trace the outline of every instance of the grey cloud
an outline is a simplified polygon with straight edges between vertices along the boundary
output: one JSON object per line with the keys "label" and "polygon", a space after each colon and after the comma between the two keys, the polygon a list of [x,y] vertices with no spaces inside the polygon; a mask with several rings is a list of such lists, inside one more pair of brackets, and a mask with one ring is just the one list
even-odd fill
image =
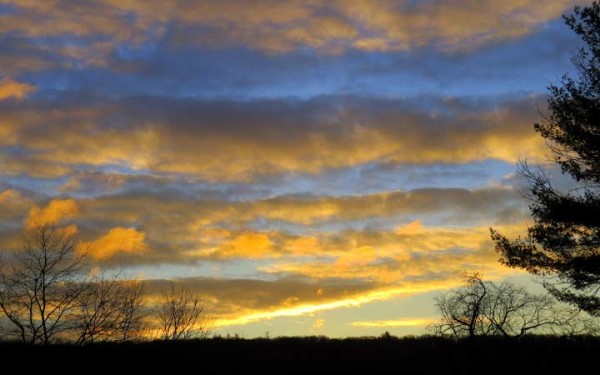
{"label": "grey cloud", "polygon": [[346,280],[330,280],[308,281],[292,280],[283,278],[270,281],[251,279],[223,279],[199,277],[169,280],[145,280],[149,294],[159,294],[168,288],[171,282],[182,284],[191,289],[197,291],[203,296],[206,303],[210,304],[209,313],[224,315],[239,313],[241,309],[257,310],[296,305],[302,303],[322,303],[340,298],[354,296],[376,288],[377,284],[363,283]]}

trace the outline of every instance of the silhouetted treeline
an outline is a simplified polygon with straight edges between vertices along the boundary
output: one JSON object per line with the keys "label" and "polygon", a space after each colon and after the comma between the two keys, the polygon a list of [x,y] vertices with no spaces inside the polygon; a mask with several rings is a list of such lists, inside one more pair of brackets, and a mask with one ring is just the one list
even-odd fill
{"label": "silhouetted treeline", "polygon": [[130,343],[99,343],[81,347],[73,345],[31,346],[5,343],[0,345],[0,353],[11,359],[26,358],[37,358],[42,363],[60,358],[73,358],[84,363],[93,363],[99,359],[109,359],[115,363],[121,361],[142,366],[178,365],[193,361],[203,373],[276,373],[280,374],[297,373],[376,373],[463,374],[500,373],[537,374],[552,373],[560,369],[568,369],[570,373],[577,373],[588,367],[592,369],[597,367],[597,354],[600,349],[600,338],[583,336],[569,337],[541,336],[527,336],[520,339],[496,337],[484,337],[473,340],[434,337],[398,338],[391,336],[383,336],[379,338],[359,338],[331,339],[323,337],[289,337],[270,339],[231,339],[219,338],[175,341],[161,341]]}

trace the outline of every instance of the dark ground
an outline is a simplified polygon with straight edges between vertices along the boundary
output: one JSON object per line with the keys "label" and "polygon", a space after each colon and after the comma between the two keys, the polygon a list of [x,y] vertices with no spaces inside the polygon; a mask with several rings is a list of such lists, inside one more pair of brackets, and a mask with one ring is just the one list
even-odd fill
{"label": "dark ground", "polygon": [[78,347],[69,345],[33,346],[5,343],[0,343],[0,358],[13,363],[28,364],[29,368],[41,365],[51,370],[54,364],[62,367],[66,364],[83,363],[88,373],[97,367],[123,369],[123,364],[130,367],[159,369],[169,367],[173,370],[165,373],[180,373],[174,368],[191,368],[185,373],[286,374],[338,373],[437,374],[546,374],[559,372],[565,374],[587,373],[594,374],[600,365],[600,337],[525,337],[521,340],[496,338],[453,340],[427,337],[407,338],[367,338],[329,339],[322,337],[259,339],[228,339],[220,338],[172,342],[151,342],[124,344],[105,343]]}

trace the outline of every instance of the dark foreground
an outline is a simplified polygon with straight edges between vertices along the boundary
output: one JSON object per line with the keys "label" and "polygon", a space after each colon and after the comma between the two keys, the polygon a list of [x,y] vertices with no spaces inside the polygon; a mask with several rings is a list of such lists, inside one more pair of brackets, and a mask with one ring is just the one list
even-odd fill
{"label": "dark foreground", "polygon": [[55,363],[64,369],[66,364],[84,363],[88,369],[113,365],[122,370],[122,363],[140,368],[188,367],[187,363],[191,362],[192,373],[286,374],[293,373],[322,373],[457,374],[544,374],[561,372],[567,374],[580,372],[595,373],[600,365],[600,337],[527,337],[520,340],[495,338],[471,340],[454,340],[426,337],[416,338],[330,339],[319,337],[302,338],[248,339],[212,339],[170,342],[151,342],[124,344],[96,344],[79,347],[69,345],[37,346],[27,346],[18,344],[0,343],[0,357],[15,363],[28,363],[34,366],[42,364],[50,370]]}

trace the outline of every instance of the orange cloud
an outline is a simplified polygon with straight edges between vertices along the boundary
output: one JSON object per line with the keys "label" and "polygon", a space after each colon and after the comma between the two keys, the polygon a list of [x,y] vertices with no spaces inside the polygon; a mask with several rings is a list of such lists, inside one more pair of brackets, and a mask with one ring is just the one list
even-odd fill
{"label": "orange cloud", "polygon": [[396,229],[396,233],[400,235],[414,235],[424,233],[425,229],[421,221],[417,220],[403,226],[399,227]]}
{"label": "orange cloud", "polygon": [[[516,272],[501,265],[498,261],[499,255],[493,251],[493,246],[487,226],[475,227],[426,227],[419,224],[412,223],[395,232],[349,232],[333,235],[326,235],[320,238],[323,251],[319,254],[331,260],[320,259],[301,262],[288,259],[260,267],[263,272],[274,274],[287,274],[300,275],[316,280],[332,278],[353,280],[358,279],[369,280],[386,285],[405,282],[409,278],[426,279],[435,275],[457,275],[464,270],[482,271],[487,277],[495,278]],[[497,229],[511,237],[525,231],[527,223],[498,226]],[[421,227],[417,230],[406,231],[407,227]]]}
{"label": "orange cloud", "polygon": [[93,241],[79,243],[77,247],[79,252],[84,252],[93,259],[98,260],[104,260],[112,257],[120,253],[140,253],[147,250],[147,246],[145,242],[145,233],[141,232],[134,228],[115,227],[111,229],[103,236]]}
{"label": "orange cloud", "polygon": [[377,255],[375,250],[373,246],[364,245],[354,248],[349,251],[345,252],[337,258],[333,266],[333,267],[338,268],[350,269],[350,268],[363,266],[376,260],[377,260]]}
{"label": "orange cloud", "polygon": [[76,225],[72,224],[65,227],[57,228],[57,233],[62,236],[68,237],[72,237],[78,233],[78,229]]}
{"label": "orange cloud", "polygon": [[[478,249],[491,246],[488,227],[515,223],[522,229],[521,223],[528,215],[527,209],[515,191],[504,188],[467,189],[441,188],[336,197],[284,196],[265,200],[236,202],[213,199],[208,200],[176,196],[169,194],[140,191],[136,194],[117,194],[81,200],[81,220],[96,225],[106,225],[105,220],[127,227],[143,223],[148,242],[159,243],[168,251],[145,254],[142,261],[175,261],[209,259],[264,259],[326,257],[333,263],[340,258],[336,266],[348,265],[349,272],[353,269],[352,264],[370,265],[373,253],[378,258],[399,259],[413,252],[434,253],[450,248],[465,249]],[[431,218],[447,220],[450,213],[452,225],[429,226],[417,220],[406,224],[405,218]],[[250,230],[251,224],[257,221],[264,222],[267,227],[278,228],[293,226],[301,231],[292,233],[283,230]],[[365,222],[369,230],[350,230],[347,223]],[[336,211],[336,216],[322,216],[321,204]],[[386,229],[370,225],[386,221]],[[290,219],[282,224],[279,220]],[[132,255],[128,260],[136,261]]]}
{"label": "orange cloud", "polygon": [[296,236],[294,237],[286,238],[281,245],[284,252],[299,255],[316,255],[320,254],[323,250],[322,244],[320,243],[319,239],[313,236]]}
{"label": "orange cloud", "polygon": [[252,259],[268,257],[274,255],[273,246],[268,233],[261,233],[247,232],[241,234],[230,240],[222,244],[217,252],[217,255],[224,258],[235,257],[247,258]]}
{"label": "orange cloud", "polygon": [[31,208],[24,223],[26,228],[33,228],[42,225],[53,225],[58,223],[63,220],[70,219],[79,216],[79,205],[72,199],[67,199],[63,200],[55,199],[50,202],[46,207],[40,208],[36,206]]}
{"label": "orange cloud", "polygon": [[36,87],[30,84],[24,83],[20,83],[9,78],[4,78],[0,80],[0,100],[13,99],[21,100],[26,97],[30,94],[36,91]]}

